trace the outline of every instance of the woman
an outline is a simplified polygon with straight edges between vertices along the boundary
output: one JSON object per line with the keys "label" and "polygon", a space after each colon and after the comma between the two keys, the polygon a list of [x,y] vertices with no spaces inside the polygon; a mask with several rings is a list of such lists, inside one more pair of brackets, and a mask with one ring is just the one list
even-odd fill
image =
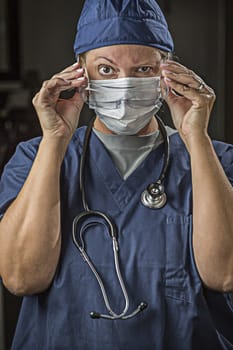
{"label": "woman", "polygon": [[[12,349],[186,349],[231,349],[233,345],[232,330],[232,305],[229,292],[233,290],[233,220],[232,215],[233,191],[230,183],[233,179],[233,151],[231,146],[218,142],[212,143],[207,132],[208,122],[215,98],[214,92],[192,71],[180,64],[164,58],[173,51],[173,43],[161,10],[154,1],[85,1],[75,42],[75,53],[81,60],[45,82],[34,101],[44,136],[19,145],[15,155],[7,166],[1,180],[0,271],[4,283],[11,292],[25,296]],[[165,144],[161,138],[159,119],[154,117],[160,106],[161,88],[167,91],[166,98],[177,132],[167,128],[170,140],[169,166],[164,182],[167,198],[158,209],[151,209],[141,203],[141,194],[160,174],[164,159]],[[83,151],[85,128],[76,129],[83,104],[84,94],[97,115],[91,135],[81,180],[79,176],[81,155]],[[104,212],[109,220],[113,219],[117,228],[120,272],[117,267],[117,246],[115,242],[115,262],[112,253],[112,242],[105,224],[97,214],[78,224],[74,217],[90,209]],[[104,301],[98,284],[90,268],[94,265],[108,291]],[[76,92],[70,100],[59,99],[60,92],[74,88]],[[72,225],[74,221],[73,234],[82,256],[72,242]],[[81,246],[83,242],[92,262],[89,262]],[[125,313],[128,303],[121,277],[124,281],[130,305]],[[156,97],[151,98],[151,90]]]}

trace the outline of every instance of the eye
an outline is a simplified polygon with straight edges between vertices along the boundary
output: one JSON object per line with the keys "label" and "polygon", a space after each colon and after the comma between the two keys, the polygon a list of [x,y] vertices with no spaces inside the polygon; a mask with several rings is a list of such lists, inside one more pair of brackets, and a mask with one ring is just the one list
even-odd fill
{"label": "eye", "polygon": [[141,66],[143,67],[139,67],[138,70],[139,73],[151,73],[149,72],[153,71],[153,67],[147,66]]}
{"label": "eye", "polygon": [[110,66],[104,65],[102,65],[98,67],[98,70],[100,74],[105,75],[110,75],[114,74],[114,69]]}

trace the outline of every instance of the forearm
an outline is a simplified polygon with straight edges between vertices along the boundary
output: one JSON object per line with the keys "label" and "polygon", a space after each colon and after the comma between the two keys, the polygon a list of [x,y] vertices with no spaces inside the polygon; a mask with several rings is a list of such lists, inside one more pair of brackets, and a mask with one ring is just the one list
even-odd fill
{"label": "forearm", "polygon": [[48,287],[54,275],[60,252],[60,243],[61,239],[60,226],[60,169],[64,153],[64,147],[60,146],[57,142],[52,142],[42,139],[38,152],[28,177],[21,191],[16,199],[8,209],[0,223],[0,245],[1,249],[0,264],[0,272],[4,283],[8,289],[17,294],[30,294],[43,290]]}
{"label": "forearm", "polygon": [[194,250],[197,266],[204,283],[209,287],[218,290],[229,290],[233,289],[233,215],[232,211],[233,205],[233,189],[226,176],[216,155],[211,142],[207,135],[199,135],[193,138],[189,145],[192,171],[193,197],[193,240]]}

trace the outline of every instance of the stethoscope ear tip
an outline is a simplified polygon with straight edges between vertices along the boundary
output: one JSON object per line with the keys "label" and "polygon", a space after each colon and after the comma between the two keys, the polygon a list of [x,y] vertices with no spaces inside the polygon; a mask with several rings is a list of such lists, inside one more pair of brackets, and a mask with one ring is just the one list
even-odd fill
{"label": "stethoscope ear tip", "polygon": [[98,313],[94,311],[90,312],[90,317],[93,319],[97,319],[101,318],[101,317],[100,313]]}
{"label": "stethoscope ear tip", "polygon": [[145,302],[141,302],[139,306],[139,310],[142,311],[148,307],[148,304]]}

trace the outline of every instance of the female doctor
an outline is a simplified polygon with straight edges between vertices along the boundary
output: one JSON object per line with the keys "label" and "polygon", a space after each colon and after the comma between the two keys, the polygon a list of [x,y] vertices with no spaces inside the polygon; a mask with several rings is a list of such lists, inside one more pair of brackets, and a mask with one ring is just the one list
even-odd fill
{"label": "female doctor", "polygon": [[[173,49],[173,42],[163,15],[155,1],[86,0],[79,22],[74,48],[78,61],[43,83],[33,102],[43,131],[43,137],[20,144],[4,171],[0,184],[0,273],[4,284],[13,294],[25,296],[17,327],[12,349],[83,349],[87,350],[138,349],[233,349],[233,317],[230,293],[233,289],[233,189],[233,150],[230,145],[211,141],[207,129],[215,97],[213,90],[188,68],[168,58]],[[84,97],[96,112],[96,118],[90,131],[89,140],[85,141],[86,127],[77,128]],[[163,127],[156,115],[163,94],[169,107],[176,131]],[[161,192],[159,198],[165,199],[157,209],[153,208],[153,197],[143,191],[157,180]],[[59,99],[61,91],[75,89],[75,95],[69,100]],[[99,214],[103,212],[107,219],[107,224]],[[166,132],[170,141],[170,151],[167,143]],[[161,179],[161,168],[166,173]],[[85,162],[81,156],[85,150]]]}

